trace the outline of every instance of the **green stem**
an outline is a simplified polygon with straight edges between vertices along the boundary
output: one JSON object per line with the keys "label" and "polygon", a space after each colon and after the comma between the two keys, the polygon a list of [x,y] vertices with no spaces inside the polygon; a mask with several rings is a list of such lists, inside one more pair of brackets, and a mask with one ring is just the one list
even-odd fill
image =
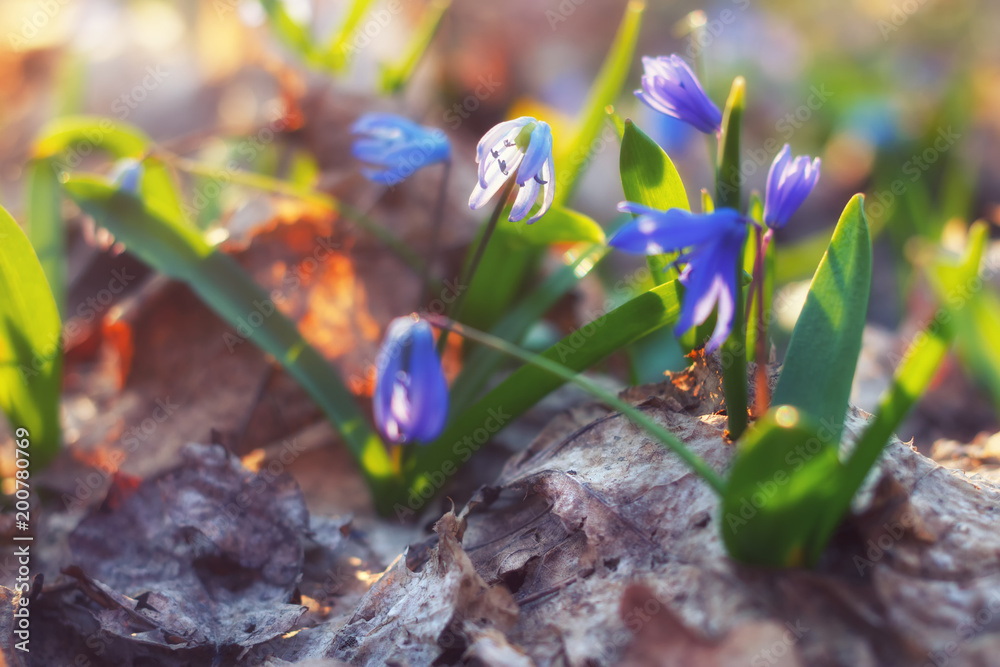
{"label": "green stem", "polygon": [[[736,267],[736,288],[732,330],[722,349],[723,365],[723,384],[726,402],[729,436],[734,440],[739,438],[747,426],[746,320],[745,315],[745,296],[742,287],[742,251]],[[734,81],[726,106],[721,127],[716,185],[716,207],[740,208],[741,173],[739,169],[741,120],[745,102],[745,80],[738,76]]]}
{"label": "green stem", "polygon": [[627,416],[633,422],[653,435],[685,462],[694,472],[703,478],[720,497],[725,494],[726,486],[723,478],[702,459],[688,449],[679,438],[648,417],[640,410],[602,388],[597,384],[556,362],[539,355],[528,352],[504,340],[486,333],[466,327],[445,317],[431,315],[428,319],[436,326],[446,331],[453,331],[465,338],[490,347],[548,372],[567,382],[574,383],[596,398]]}
{"label": "green stem", "polygon": [[768,319],[765,306],[765,285],[766,257],[772,234],[772,230],[763,231],[760,227],[756,227],[756,253],[754,271],[754,283],[756,287],[755,301],[756,305],[756,334],[754,338],[755,346],[756,375],[755,384],[755,417],[759,417],[766,413],[770,402],[767,366],[768,348]]}
{"label": "green stem", "polygon": [[[490,239],[496,228],[501,215],[516,185],[516,178],[512,174],[504,188],[487,224],[474,254],[462,275],[458,284],[465,287],[458,293],[450,309],[448,315],[451,319],[456,320],[461,316],[466,295],[477,270]],[[444,352],[449,333],[449,329],[444,329],[439,338],[437,348],[439,355]]]}

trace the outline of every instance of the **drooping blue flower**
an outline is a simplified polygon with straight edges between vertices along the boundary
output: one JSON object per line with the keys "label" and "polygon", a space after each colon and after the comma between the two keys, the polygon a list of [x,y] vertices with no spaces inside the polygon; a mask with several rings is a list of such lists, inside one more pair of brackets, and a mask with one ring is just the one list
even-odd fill
{"label": "drooping blue flower", "polygon": [[530,117],[522,117],[498,124],[483,136],[477,147],[478,182],[470,197],[469,206],[474,210],[481,208],[513,177],[520,187],[509,217],[512,222],[520,221],[530,212],[540,192],[542,196],[542,206],[526,223],[531,224],[544,215],[551,206],[554,198],[554,164],[552,151],[553,141],[549,124]]}
{"label": "drooping blue flower", "polygon": [[799,208],[818,182],[821,162],[819,158],[810,160],[809,156],[801,155],[792,160],[790,146],[786,143],[774,160],[769,172],[766,186],[764,210],[764,221],[767,226],[773,228],[783,227],[794,213]]}
{"label": "drooping blue flower", "polygon": [[427,442],[437,437],[444,428],[448,411],[448,387],[435,346],[431,327],[427,322],[415,315],[397,318],[391,322],[378,356],[376,382],[373,398],[374,416],[378,428],[388,440],[394,443]]}
{"label": "drooping blue flower", "polygon": [[679,279],[687,287],[675,332],[676,336],[704,322],[717,307],[717,319],[713,333],[705,347],[707,354],[716,350],[730,335],[735,307],[737,269],[747,234],[747,221],[736,209],[722,208],[707,214],[696,214],[680,209],[660,210],[629,202],[622,202],[618,207],[619,211],[632,213],[639,216],[621,228],[609,241],[610,245],[626,252],[641,254],[661,254],[667,252],[682,252],[677,261],[687,263]]}
{"label": "drooping blue flower", "polygon": [[352,147],[354,157],[370,165],[361,169],[365,176],[375,182],[387,185],[396,185],[423,167],[449,160],[451,155],[451,146],[443,130],[422,126],[398,115],[386,113],[369,113],[361,116],[350,129],[356,137]]}
{"label": "drooping blue flower", "polygon": [[676,54],[656,58],[642,57],[644,72],[642,79],[642,88],[635,91],[635,95],[646,104],[655,110],[688,123],[700,131],[707,134],[720,132],[722,115],[717,106],[710,100],[691,69],[681,57]]}

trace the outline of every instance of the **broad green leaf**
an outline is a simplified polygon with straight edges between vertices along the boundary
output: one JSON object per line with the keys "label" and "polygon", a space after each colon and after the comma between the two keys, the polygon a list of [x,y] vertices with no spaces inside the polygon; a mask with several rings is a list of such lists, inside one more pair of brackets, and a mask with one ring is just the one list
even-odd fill
{"label": "broad green leaf", "polygon": [[[255,283],[233,258],[212,248],[194,227],[158,215],[135,196],[118,190],[99,179],[80,176],[69,178],[63,186],[80,207],[106,228],[134,254],[153,268],[189,285],[207,305],[238,330],[239,336],[231,335],[225,341],[231,348],[249,341],[277,359],[320,406],[338,429],[364,472],[378,504],[391,503],[396,476],[384,445],[371,430],[336,370],[302,338],[295,325],[282,314],[267,293]],[[262,314],[262,324],[255,328],[248,325],[252,313]]]}
{"label": "broad green leaf", "polygon": [[530,225],[520,222],[501,221],[500,225],[516,232],[523,241],[532,245],[546,246],[551,244],[585,242],[603,244],[606,240],[603,228],[591,218],[579,212],[559,206],[553,206],[542,218]]}
{"label": "broad green leaf", "polygon": [[[747,396],[745,316],[745,290],[737,289],[732,322],[732,333],[723,344],[721,351],[723,362],[723,380],[726,403],[729,437],[738,439],[747,426]],[[743,77],[735,77],[723,114],[718,151],[718,166],[715,205],[721,208],[725,207],[739,209],[741,204],[740,147],[741,123],[745,105],[746,85]],[[733,267],[734,271],[742,272],[742,267]]]}
{"label": "broad green leaf", "polygon": [[62,355],[61,324],[57,307],[42,267],[28,239],[16,223],[4,209],[0,208],[0,405],[13,429],[24,428],[29,432],[31,465],[35,470],[50,460],[58,450],[61,443],[59,405],[62,377]]}
{"label": "broad green leaf", "polygon": [[451,4],[451,0],[432,0],[424,10],[424,13],[401,57],[396,62],[384,66],[382,72],[382,89],[388,93],[396,93],[404,87],[412,76],[418,64],[428,49],[446,12]]}
{"label": "broad green leaf", "polygon": [[740,191],[742,186],[740,144],[742,117],[745,109],[746,81],[741,75],[734,79],[722,118],[722,131],[718,146],[715,207],[740,209],[741,203]]}
{"label": "broad green leaf", "polygon": [[724,542],[731,557],[744,563],[774,567],[797,567],[814,563],[826,542],[817,541],[818,533],[829,521],[831,501],[836,493],[840,466],[837,453],[838,435],[830,427],[818,424],[792,406],[776,406],[752,425],[741,439],[737,455],[731,467],[721,506],[721,526]]}
{"label": "broad green leaf", "polygon": [[[661,210],[676,208],[691,210],[683,183],[673,163],[659,145],[628,120],[625,125],[620,155],[620,173],[625,199]],[[670,263],[676,259],[676,252],[661,255],[649,256],[647,260],[651,273],[656,284],[661,284],[676,277],[676,272],[669,269]]]}
{"label": "broad green leaf", "polygon": [[[413,466],[407,476],[411,485],[410,497],[427,498],[471,457],[485,441],[481,439],[475,440],[487,424],[491,425],[492,436],[564,383],[563,379],[534,366],[523,366],[454,419],[436,441],[418,450]],[[546,351],[543,356],[576,372],[582,372],[621,348],[659,328],[673,324],[679,313],[679,301],[675,283],[671,282],[644,293],[603,316],[583,326]]]}
{"label": "broad green leaf", "polygon": [[620,155],[620,171],[623,190],[626,200],[663,210],[674,208],[690,210],[689,201],[682,180],[673,163],[660,146],[641,130],[630,120],[626,120]]}
{"label": "broad green leaf", "polygon": [[27,228],[29,239],[36,252],[51,289],[54,300],[61,315],[65,316],[66,302],[66,267],[65,232],[61,210],[62,194],[57,173],[50,158],[42,158],[30,162],[26,169],[26,204]]}
{"label": "broad green leaf", "polygon": [[780,377],[773,398],[773,403],[793,405],[816,420],[840,424],[846,412],[866,318],[871,279],[872,250],[863,207],[863,195],[855,195],[847,205],[838,223],[827,251],[816,270],[804,306],[793,331]]}

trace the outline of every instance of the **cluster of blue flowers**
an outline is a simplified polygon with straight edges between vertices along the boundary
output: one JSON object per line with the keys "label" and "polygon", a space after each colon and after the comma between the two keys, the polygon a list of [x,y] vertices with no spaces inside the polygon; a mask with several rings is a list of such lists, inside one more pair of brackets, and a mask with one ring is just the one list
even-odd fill
{"label": "cluster of blue flowers", "polygon": [[[679,335],[717,314],[715,328],[705,347],[708,353],[718,348],[730,334],[736,306],[737,274],[749,228],[756,223],[731,207],[700,214],[679,209],[659,210],[625,201],[617,209],[637,216],[610,239],[609,244],[625,252],[652,255],[675,251],[684,267],[680,279],[687,289],[675,332]],[[448,413],[448,390],[430,325],[415,314],[392,321],[379,356],[374,402],[375,422],[388,440],[395,443],[426,442],[440,435]],[[517,188],[509,218],[515,222],[526,219],[530,225],[550,210],[554,196],[553,136],[548,124],[528,116],[498,124],[484,135],[477,147],[478,178],[469,200],[470,209],[480,209],[504,189],[504,206]],[[369,165],[363,172],[374,181],[393,186],[422,167],[450,160],[451,148],[445,133],[390,114],[367,114],[355,123],[354,155]],[[684,122],[707,134],[720,134],[722,116],[689,67],[677,54],[666,57],[643,58],[642,88],[634,94],[650,108]],[[773,161],[767,180],[763,221],[768,230],[783,227],[817,184],[821,161],[804,156],[793,157],[787,143]]]}
{"label": "cluster of blue flowers", "polygon": [[[719,347],[730,334],[736,300],[737,263],[741,260],[749,225],[756,224],[732,208],[721,208],[711,213],[694,214],[678,209],[659,211],[624,201],[618,209],[634,213],[639,216],[620,230],[608,243],[625,252],[649,254],[682,252],[679,261],[687,263],[679,279],[686,286],[686,294],[675,332],[679,336],[692,327],[704,323],[717,307],[716,326],[704,349],[710,353]],[[653,109],[687,123],[706,134],[720,133],[722,114],[707,95],[690,68],[677,54],[667,57],[643,58],[644,72],[641,89],[635,92],[636,96]],[[819,178],[820,160],[801,155],[792,161],[790,147],[787,143],[771,165],[765,191],[764,222],[770,229],[783,226],[812,190]]]}

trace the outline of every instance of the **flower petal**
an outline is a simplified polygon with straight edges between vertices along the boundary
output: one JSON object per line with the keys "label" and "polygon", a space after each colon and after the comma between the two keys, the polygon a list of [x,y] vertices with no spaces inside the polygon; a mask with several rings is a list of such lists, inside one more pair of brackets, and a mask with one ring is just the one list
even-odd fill
{"label": "flower petal", "polygon": [[639,254],[661,254],[713,241],[722,233],[734,225],[746,225],[737,210],[723,208],[708,214],[697,214],[681,209],[660,210],[629,202],[622,202],[618,207],[619,211],[639,214],[638,218],[620,228],[607,243],[622,251]]}
{"label": "flower petal", "polygon": [[513,131],[515,137],[519,130],[529,123],[535,120],[530,117],[521,117],[516,119],[499,123],[488,131],[481,139],[477,146],[477,151],[476,162],[480,163],[487,154],[489,150],[495,147],[505,135]]}
{"label": "flower petal", "polygon": [[[520,127],[512,127],[508,132],[501,136],[495,144],[489,148],[488,154],[481,161],[477,156],[479,182],[481,187],[487,187],[487,172],[491,164],[495,163],[499,159],[510,160],[510,149],[521,150],[513,145],[515,137],[520,133]],[[493,157],[493,152],[497,153],[499,157]]]}
{"label": "flower petal", "polygon": [[518,170],[518,184],[523,186],[526,182],[535,178],[540,172],[546,160],[552,153],[553,141],[551,131],[547,123],[539,121],[532,132],[524,158]]}
{"label": "flower petal", "polygon": [[527,224],[532,224],[546,214],[554,202],[555,186],[554,160],[551,153],[542,168],[540,175],[543,201],[541,207],[534,216],[527,220]]}
{"label": "flower petal", "polygon": [[[480,181],[470,196],[469,205],[471,209],[475,210],[485,205],[499,191],[512,175],[513,171],[517,169],[524,155],[517,147],[512,145],[500,152],[498,158],[494,158],[489,162],[485,175],[485,186]],[[504,169],[500,168],[503,162]]]}
{"label": "flower petal", "polygon": [[541,186],[535,179],[528,180],[528,182],[521,186],[512,208],[509,218],[510,222],[517,222],[523,219],[527,215],[534,204]]}

